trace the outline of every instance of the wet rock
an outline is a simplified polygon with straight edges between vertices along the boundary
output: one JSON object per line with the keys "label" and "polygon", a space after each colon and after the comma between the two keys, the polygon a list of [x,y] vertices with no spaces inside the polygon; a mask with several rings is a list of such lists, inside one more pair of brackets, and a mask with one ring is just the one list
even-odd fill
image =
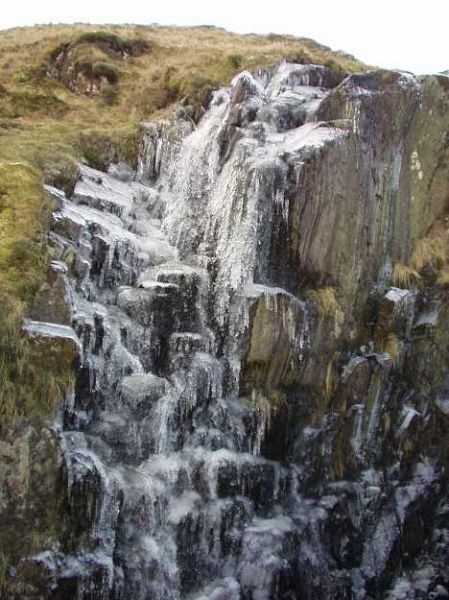
{"label": "wet rock", "polygon": [[260,286],[253,286],[254,294],[250,309],[250,318],[248,350],[243,364],[242,379],[241,383],[243,391],[253,387],[279,389],[283,386],[294,382],[299,377],[301,365],[308,344],[307,317],[305,305],[283,290],[279,289]]}
{"label": "wet rock", "polygon": [[63,325],[70,325],[72,320],[72,299],[70,293],[70,285],[67,276],[67,269],[64,263],[52,261],[47,277],[47,281],[38,292],[33,301],[29,316],[32,320],[51,322]]}
{"label": "wet rock", "polygon": [[[40,595],[50,588],[58,595],[106,598],[279,598],[332,599],[435,596],[448,590],[447,451],[446,386],[449,346],[445,288],[438,283],[435,269],[421,269],[421,287],[413,291],[391,287],[398,262],[406,274],[418,242],[447,209],[447,145],[440,134],[449,128],[449,103],[444,76],[419,78],[400,72],[375,71],[344,77],[324,67],[284,63],[264,72],[238,75],[230,88],[215,92],[209,109],[194,128],[185,111],[171,120],[143,126],[137,183],[127,169],[111,168],[109,175],[84,167],[71,199],[59,195],[52,221],[52,249],[69,284],[73,304],[72,325],[26,322],[25,329],[38,342],[55,344],[52,358],[69,346],[79,361],[75,393],[65,395],[60,441],[66,476],[62,520],[65,535],[28,561]],[[22,489],[9,470],[8,484]]]}
{"label": "wet rock", "polygon": [[166,389],[166,381],[149,373],[144,374],[136,374],[123,379],[121,385],[121,395],[124,402],[130,409],[134,413],[140,413],[147,410],[146,406],[156,402],[164,393]]}

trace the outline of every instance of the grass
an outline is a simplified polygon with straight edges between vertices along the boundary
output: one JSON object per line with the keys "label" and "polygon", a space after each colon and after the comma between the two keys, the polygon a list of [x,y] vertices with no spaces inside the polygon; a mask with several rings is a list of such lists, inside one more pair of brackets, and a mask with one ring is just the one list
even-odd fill
{"label": "grass", "polygon": [[337,385],[338,379],[334,365],[332,360],[327,364],[326,373],[324,384],[324,396],[327,404],[332,397],[336,389]]}
{"label": "grass", "polygon": [[438,274],[437,283],[440,287],[445,287],[445,288],[449,287],[449,265],[445,265]]}
{"label": "grass", "polygon": [[151,44],[146,40],[138,38],[133,40],[125,39],[119,35],[108,31],[87,31],[76,36],[74,40],[70,43],[72,47],[82,44],[92,44],[104,47],[106,51],[110,51],[123,55],[131,55],[138,56],[151,49]]}
{"label": "grass", "polygon": [[61,390],[70,378],[70,361],[61,355],[59,359],[46,364],[45,357],[22,333],[22,322],[27,308],[39,286],[44,282],[49,260],[47,255],[45,235],[48,227],[52,205],[48,196],[43,192],[41,175],[29,166],[19,163],[8,164],[0,163],[0,271],[2,275],[0,285],[0,416],[3,424],[10,419],[39,414],[49,414],[60,397]]}
{"label": "grass", "polygon": [[407,289],[414,288],[418,285],[421,280],[420,274],[414,269],[402,263],[396,263],[394,267],[393,278],[393,282],[395,286],[400,288]]}
{"label": "grass", "polygon": [[314,290],[309,290],[306,297],[316,306],[320,315],[324,317],[335,317],[340,321],[344,316],[336,296],[336,292],[335,288],[329,286]]}
{"label": "grass", "polygon": [[425,267],[430,265],[436,267],[437,269],[441,268],[446,261],[447,257],[447,233],[444,229],[438,228],[432,231],[429,235],[419,241],[416,246],[411,259],[411,266],[418,272],[422,271]]}
{"label": "grass", "polygon": [[409,266],[402,263],[396,263],[393,274],[393,282],[397,287],[406,288],[414,288],[418,286],[423,278],[428,276],[431,273],[436,275],[436,284],[445,288],[449,283],[449,241],[447,224],[444,218],[436,221],[426,236],[417,242],[412,254]]}
{"label": "grass", "polygon": [[132,128],[124,128],[121,130],[116,130],[111,134],[103,130],[98,130],[94,129],[81,133],[76,143],[76,147],[86,160],[90,166],[100,170],[105,170],[109,163],[123,161],[134,167],[136,166],[137,155],[139,139],[137,131]]}
{"label": "grass", "polygon": [[42,188],[42,180],[38,172],[26,165],[19,163],[8,164],[0,163],[0,271],[2,275],[0,283],[0,293],[12,295],[25,302],[31,299],[42,279],[42,271],[47,265],[45,242],[45,234],[48,226],[52,204]]}
{"label": "grass", "polygon": [[286,405],[285,395],[280,391],[269,388],[262,389],[260,388],[253,388],[251,394],[251,407],[253,411],[269,422],[272,417]]}

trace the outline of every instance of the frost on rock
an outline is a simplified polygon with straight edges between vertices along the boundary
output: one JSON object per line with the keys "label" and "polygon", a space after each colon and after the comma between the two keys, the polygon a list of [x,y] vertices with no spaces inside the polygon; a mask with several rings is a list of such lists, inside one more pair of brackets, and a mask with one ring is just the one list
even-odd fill
{"label": "frost on rock", "polygon": [[[206,600],[379,597],[390,584],[403,595],[414,577],[393,580],[398,543],[412,534],[417,509],[425,511],[438,481],[438,468],[427,458],[404,473],[386,457],[380,438],[393,440],[407,461],[415,434],[431,418],[419,399],[392,388],[392,357],[371,347],[334,348],[335,315],[315,316],[304,299],[306,287],[332,285],[338,274],[322,264],[324,255],[336,266],[358,258],[332,245],[347,220],[362,228],[371,218],[366,206],[358,224],[340,192],[330,199],[325,192],[337,189],[343,176],[333,167],[353,161],[350,143],[364,156],[375,157],[361,133],[381,85],[373,74],[342,78],[326,67],[283,63],[270,70],[238,75],[229,87],[215,92],[210,108],[196,126],[182,114],[164,122],[143,124],[137,176],[116,164],[105,174],[81,165],[81,175],[71,199],[54,189],[48,190],[57,200],[50,237],[57,272],[66,278],[72,310],[71,327],[28,320],[24,326],[28,335],[69,339],[82,349],[74,394],[66,398],[60,417],[71,544],[33,558],[51,573],[53,590],[63,598],[68,577],[79,598],[154,600]],[[437,322],[417,307],[415,292],[389,287],[378,294],[382,312],[376,327],[395,332],[408,344],[418,325],[428,330]],[[415,93],[416,80],[395,73],[392,84],[400,94]],[[370,240],[353,230],[364,249],[387,238],[385,231],[369,232]],[[396,194],[403,163],[396,146],[391,174]],[[441,387],[434,404],[444,418],[448,413],[447,386]],[[315,384],[324,371],[326,384],[317,396]],[[366,178],[378,193],[375,167]],[[388,272],[388,265],[375,263],[370,271]],[[339,405],[330,405],[331,394],[338,394]],[[330,367],[322,350],[332,352]],[[310,271],[304,274],[304,259],[310,262]],[[359,205],[363,193],[356,180]],[[340,93],[347,104],[340,111]]]}

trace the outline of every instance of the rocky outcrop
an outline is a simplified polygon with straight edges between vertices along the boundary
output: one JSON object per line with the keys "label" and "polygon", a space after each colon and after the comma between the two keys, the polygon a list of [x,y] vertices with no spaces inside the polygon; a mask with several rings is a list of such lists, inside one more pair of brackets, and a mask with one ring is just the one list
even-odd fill
{"label": "rocky outcrop", "polygon": [[[41,542],[25,555],[21,548],[5,573],[7,589],[20,597],[132,599],[222,598],[391,599],[443,598],[448,595],[449,524],[447,516],[449,313],[447,309],[447,222],[449,191],[449,79],[443,75],[417,78],[407,73],[377,71],[342,78],[323,66],[282,64],[273,70],[237,76],[230,89],[217,90],[208,111],[196,127],[184,112],[164,122],[143,125],[137,181],[115,165],[105,174],[83,166],[72,197],[60,194],[52,225],[53,272],[34,305],[46,323],[27,322],[28,333],[62,339],[77,348],[79,364],[74,392],[66,396],[56,423],[63,489],[56,493],[61,525],[51,544]],[[36,576],[21,575],[24,567]]]}

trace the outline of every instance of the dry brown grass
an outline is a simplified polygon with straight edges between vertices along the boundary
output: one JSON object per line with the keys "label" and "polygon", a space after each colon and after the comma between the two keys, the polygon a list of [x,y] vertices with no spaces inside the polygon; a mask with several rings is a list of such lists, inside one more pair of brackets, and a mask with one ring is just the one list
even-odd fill
{"label": "dry brown grass", "polygon": [[406,288],[410,288],[418,286],[423,278],[427,277],[431,274],[436,277],[436,284],[443,287],[449,286],[449,233],[445,219],[439,219],[434,223],[426,236],[417,242],[412,254],[409,265],[405,265],[401,263],[396,264],[394,269],[393,280],[395,286]]}
{"label": "dry brown grass", "polygon": [[335,317],[340,320],[343,314],[339,303],[337,299],[335,288],[329,286],[322,288],[308,291],[307,297],[312,303],[316,305],[321,316],[328,317]]}
{"label": "dry brown grass", "polygon": [[420,283],[421,277],[418,272],[414,269],[402,263],[396,263],[394,268],[393,277],[393,282],[395,286],[400,288],[407,289],[414,288]]}
{"label": "dry brown grass", "polygon": [[416,246],[411,259],[411,267],[419,273],[426,266],[431,265],[438,269],[441,268],[447,259],[447,254],[448,238],[446,230],[442,227],[435,227],[429,235],[419,241]]}

